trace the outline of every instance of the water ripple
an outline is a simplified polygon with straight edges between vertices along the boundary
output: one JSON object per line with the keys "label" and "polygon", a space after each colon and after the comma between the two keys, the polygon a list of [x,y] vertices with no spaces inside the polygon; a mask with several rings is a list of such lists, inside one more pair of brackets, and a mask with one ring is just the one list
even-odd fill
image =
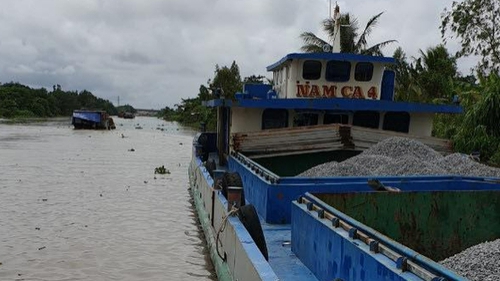
{"label": "water ripple", "polygon": [[[19,126],[0,124],[0,211],[0,280],[193,280],[215,280],[193,212],[187,188],[187,167],[189,163],[192,132],[185,130],[173,123],[168,123],[152,118],[138,118],[131,120],[118,119],[116,131],[75,131],[64,123],[51,121],[46,125],[36,124]],[[154,169],[162,165],[171,172],[166,175],[154,175]],[[140,124],[144,130],[134,130],[135,124]]]}

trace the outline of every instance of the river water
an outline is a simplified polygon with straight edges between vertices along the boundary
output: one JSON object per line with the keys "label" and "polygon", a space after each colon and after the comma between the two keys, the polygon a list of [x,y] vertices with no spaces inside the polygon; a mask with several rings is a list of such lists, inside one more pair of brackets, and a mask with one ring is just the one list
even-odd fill
{"label": "river water", "polygon": [[[216,280],[201,236],[189,195],[187,169],[191,155],[192,131],[186,130],[174,123],[165,122],[156,118],[138,117],[134,119],[114,119],[118,129],[110,131],[73,130],[68,119],[57,119],[47,122],[18,125],[0,124],[0,280]],[[155,174],[155,168],[163,165],[170,173],[163,175]]]}

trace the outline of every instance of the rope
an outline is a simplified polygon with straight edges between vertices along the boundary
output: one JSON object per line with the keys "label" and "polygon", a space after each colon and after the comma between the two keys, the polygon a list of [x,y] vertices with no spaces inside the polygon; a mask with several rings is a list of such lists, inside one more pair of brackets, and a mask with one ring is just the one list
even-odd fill
{"label": "rope", "polygon": [[223,257],[219,251],[219,242],[222,247],[222,242],[220,239],[220,234],[224,231],[229,217],[232,216],[236,215],[239,209],[234,206],[232,206],[231,210],[228,212],[226,216],[224,216],[221,222],[221,224],[217,232],[216,239],[216,250],[219,257],[224,261],[226,261],[226,257],[225,256]]}

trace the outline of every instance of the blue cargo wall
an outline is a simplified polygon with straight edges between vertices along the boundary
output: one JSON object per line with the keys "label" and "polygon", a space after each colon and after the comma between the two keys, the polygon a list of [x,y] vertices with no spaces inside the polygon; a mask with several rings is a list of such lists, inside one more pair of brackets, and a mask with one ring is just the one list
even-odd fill
{"label": "blue cargo wall", "polygon": [[[373,179],[375,177],[350,177],[318,178],[278,177],[248,158],[240,159],[230,155],[228,165],[230,171],[238,172],[242,179],[246,200],[255,206],[259,214],[267,223],[276,224],[291,223],[291,202],[307,192],[316,193],[341,193],[364,192],[374,192],[367,183],[369,179]],[[473,177],[437,176],[413,176],[409,177],[377,177],[384,185],[396,187],[404,191],[432,191],[461,190],[500,190],[500,184],[486,179]]]}
{"label": "blue cargo wall", "polygon": [[[314,201],[314,208],[311,200],[306,204],[300,200],[293,202],[291,210],[292,220],[291,226],[292,250],[307,267],[314,273],[318,280],[367,281],[390,280],[467,280],[449,270],[367,227],[324,204]],[[331,217],[325,217],[325,212],[330,212]]]}

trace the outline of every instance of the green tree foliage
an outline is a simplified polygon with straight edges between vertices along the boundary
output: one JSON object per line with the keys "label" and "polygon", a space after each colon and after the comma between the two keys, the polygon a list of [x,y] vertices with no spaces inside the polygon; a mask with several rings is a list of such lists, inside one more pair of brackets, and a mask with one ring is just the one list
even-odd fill
{"label": "green tree foliage", "polygon": [[245,77],[243,83],[244,84],[264,84],[264,82],[268,79],[264,76],[260,75],[256,76],[257,75],[252,75],[248,77]]}
{"label": "green tree foliage", "polygon": [[458,77],[456,62],[455,58],[451,57],[444,46],[438,45],[439,46],[427,48],[426,52],[420,50],[419,58],[414,58],[412,63],[407,62],[406,54],[401,48],[397,48],[394,53],[394,57],[396,60],[396,64],[393,68],[396,72],[396,85],[395,89],[396,95],[396,100],[403,101],[434,103],[451,103],[453,95],[451,90],[453,81]]}
{"label": "green tree foliage", "polygon": [[[382,48],[391,43],[395,42],[395,40],[389,40],[369,46],[367,40],[373,29],[378,23],[379,19],[383,13],[380,13],[372,17],[367,23],[363,31],[359,35],[359,29],[358,20],[348,13],[340,15],[340,21],[342,30],[341,34],[340,43],[342,53],[353,53],[369,55],[382,55]],[[311,32],[303,32],[300,36],[304,43],[304,44],[301,48],[302,51],[311,53],[314,52],[323,52],[323,46],[328,45],[331,49],[332,45],[326,41],[320,38]],[[335,21],[331,18],[323,20],[323,29],[328,35],[329,42],[333,42],[333,39],[338,32],[335,28]]]}
{"label": "green tree foliage", "polygon": [[209,88],[213,91],[217,89],[221,89],[224,96],[225,97],[230,99],[234,99],[234,94],[242,90],[242,82],[238,66],[234,60],[229,68],[228,66],[219,67],[217,64],[216,66],[214,79],[208,82]]}
{"label": "green tree foliage", "polygon": [[434,134],[439,137],[450,138],[453,142],[455,150],[465,153],[470,153],[474,151],[480,151],[481,155],[481,159],[495,165],[500,165],[500,126],[498,126],[498,120],[500,120],[500,78],[498,74],[492,73],[488,77],[480,78],[479,84],[472,84],[458,80],[454,81],[453,90],[460,98],[461,104],[464,108],[465,114],[457,115],[438,115],[434,123]]}
{"label": "green tree foliage", "polygon": [[[184,125],[195,127],[199,126],[200,122],[205,122],[207,130],[215,130],[216,126],[216,112],[215,108],[203,106],[203,102],[219,98],[230,99],[234,99],[235,94],[242,91],[243,86],[238,65],[233,61],[230,67],[216,65],[213,79],[209,79],[206,85],[200,85],[199,92],[196,98],[182,99],[181,103],[174,105],[174,108],[167,107],[161,110],[161,114],[165,120],[179,122]],[[244,83],[252,83],[263,84],[266,78],[263,76],[252,75],[243,79]],[[215,94],[219,89],[222,90],[222,96],[218,98]]]}
{"label": "green tree foliage", "polygon": [[407,57],[405,53],[401,47],[398,47],[395,51],[393,56],[396,60],[396,64],[391,68],[396,72],[395,91],[395,100],[398,101],[416,102],[420,102],[424,99],[420,88],[417,84],[414,78],[415,73],[414,66],[407,62]]}
{"label": "green tree foliage", "polygon": [[474,55],[481,57],[481,61],[477,64],[477,69],[480,73],[499,72],[500,68],[500,2],[497,0],[466,0],[459,2],[454,1],[450,10],[445,8],[442,15],[441,32],[443,38],[446,43],[446,33],[449,32],[451,37],[460,38],[461,48],[455,56],[460,57]]}
{"label": "green tree foliage", "polygon": [[34,89],[19,83],[10,82],[0,85],[0,117],[6,118],[23,117],[43,117],[70,116],[74,110],[83,108],[104,110],[113,115],[117,113],[116,109],[109,101],[96,97],[88,91],[84,90],[79,93],[75,91],[63,91],[60,85],[55,85],[52,92],[47,92],[46,88]]}
{"label": "green tree foliage", "polygon": [[127,104],[125,105],[124,105],[116,107],[117,112],[126,112],[135,113],[133,114],[137,113],[137,110],[132,106],[128,104]]}
{"label": "green tree foliage", "polygon": [[427,100],[432,101],[440,100],[445,103],[451,101],[452,98],[450,88],[451,90],[451,83],[457,76],[456,59],[450,56],[446,48],[442,45],[437,45],[439,46],[428,48],[425,53],[420,49],[420,57],[415,60],[415,70],[417,73],[417,77],[418,83],[423,93],[427,98]]}

